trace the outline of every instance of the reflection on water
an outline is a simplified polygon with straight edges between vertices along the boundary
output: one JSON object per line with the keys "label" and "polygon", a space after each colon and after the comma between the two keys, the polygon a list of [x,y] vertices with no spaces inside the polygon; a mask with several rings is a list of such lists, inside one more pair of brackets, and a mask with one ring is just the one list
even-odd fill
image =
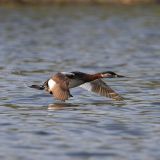
{"label": "reflection on water", "polygon": [[[160,155],[159,149],[160,135],[159,114],[160,108],[159,94],[160,92],[160,75],[159,71],[160,65],[159,61],[160,55],[160,35],[159,6],[148,6],[123,7],[121,6],[108,7],[98,6],[82,6],[78,7],[70,6],[38,7],[20,7],[10,8],[0,7],[0,73],[0,84],[1,88],[0,103],[0,126],[1,130],[0,135],[0,159],[27,159],[44,159],[49,160],[54,158],[58,160],[93,159],[91,160],[104,159],[124,160],[133,159],[159,159]],[[41,84],[53,74],[58,71],[74,71],[79,70],[85,72],[95,72],[111,70],[128,77],[123,79],[112,79],[106,80],[108,84],[126,99],[122,102],[116,102],[111,100],[77,88],[70,91],[75,96],[65,103],[57,101],[43,91],[34,90],[28,87],[30,84]]]}
{"label": "reflection on water", "polygon": [[53,104],[49,104],[48,106],[48,110],[60,110],[64,109],[75,108],[79,106],[80,105],[77,105],[69,103],[55,103]]}

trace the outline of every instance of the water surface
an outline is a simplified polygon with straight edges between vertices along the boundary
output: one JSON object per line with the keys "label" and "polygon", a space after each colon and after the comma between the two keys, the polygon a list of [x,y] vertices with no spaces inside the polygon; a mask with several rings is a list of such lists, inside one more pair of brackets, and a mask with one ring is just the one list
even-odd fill
{"label": "water surface", "polygon": [[[0,101],[0,158],[4,160],[37,160],[41,159],[50,160],[54,158],[57,160],[95,160],[99,159],[118,160],[158,160],[160,156],[159,145],[160,147],[160,110],[160,69],[160,10],[159,6],[115,6],[111,7],[95,6],[75,6],[31,7],[0,7],[0,84],[1,88]],[[114,79],[106,80],[110,86],[127,99],[123,102],[117,102],[107,99],[77,88],[70,92],[75,96],[65,103],[54,100],[50,95],[42,91],[37,91],[27,87],[29,85],[35,83],[40,84],[50,77],[54,73],[60,71],[74,71],[77,70],[90,73],[102,71],[111,70],[128,77],[123,79]]]}

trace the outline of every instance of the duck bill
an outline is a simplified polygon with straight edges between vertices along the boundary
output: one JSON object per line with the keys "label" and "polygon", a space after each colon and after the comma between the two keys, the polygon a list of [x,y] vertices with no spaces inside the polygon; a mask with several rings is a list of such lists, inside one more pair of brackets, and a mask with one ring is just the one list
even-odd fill
{"label": "duck bill", "polygon": [[120,75],[116,75],[116,78],[124,78],[126,76]]}

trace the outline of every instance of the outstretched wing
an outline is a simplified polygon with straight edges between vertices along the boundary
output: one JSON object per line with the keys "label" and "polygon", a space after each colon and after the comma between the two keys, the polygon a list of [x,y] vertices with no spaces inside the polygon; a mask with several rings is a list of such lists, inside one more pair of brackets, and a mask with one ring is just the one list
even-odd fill
{"label": "outstretched wing", "polygon": [[53,96],[57,99],[64,101],[69,99],[69,98],[73,96],[71,95],[69,89],[67,88],[62,88],[62,86],[58,84],[57,83],[54,87],[54,91],[52,91]]}
{"label": "outstretched wing", "polygon": [[90,82],[85,83],[79,86],[89,91],[94,92],[102,96],[108,97],[113,99],[114,100],[120,101],[123,100],[123,97],[122,97],[108,86],[105,82],[100,79],[95,80]]}
{"label": "outstretched wing", "polygon": [[51,90],[52,93],[55,98],[63,101],[67,100],[71,97],[73,96],[70,94],[70,93],[68,85],[69,85],[69,79],[64,75],[60,73],[58,73],[52,77],[52,79],[55,83],[52,89]]}

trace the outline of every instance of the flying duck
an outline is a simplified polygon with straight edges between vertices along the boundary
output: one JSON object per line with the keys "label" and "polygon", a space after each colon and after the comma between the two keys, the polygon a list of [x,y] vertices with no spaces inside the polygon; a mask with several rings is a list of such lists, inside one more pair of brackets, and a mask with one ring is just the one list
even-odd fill
{"label": "flying duck", "polygon": [[59,72],[54,75],[46,81],[42,84],[44,85],[32,85],[28,87],[34,88],[40,90],[44,90],[44,89],[51,94],[57,99],[63,101],[67,100],[71,97],[73,97],[70,92],[70,90],[71,88],[80,87],[89,91],[94,92],[102,96],[108,97],[114,99],[112,100],[120,101],[124,99],[117,93],[108,86],[102,79],[103,78],[120,78],[125,76],[119,75],[111,71],[102,72],[93,74],[91,74],[75,71],[77,72]]}

